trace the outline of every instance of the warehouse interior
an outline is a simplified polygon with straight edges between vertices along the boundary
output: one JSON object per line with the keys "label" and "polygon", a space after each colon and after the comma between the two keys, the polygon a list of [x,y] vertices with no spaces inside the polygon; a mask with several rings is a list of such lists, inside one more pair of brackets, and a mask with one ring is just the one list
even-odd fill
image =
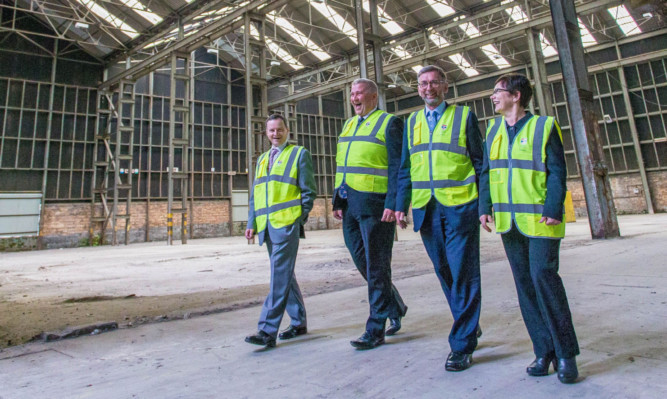
{"label": "warehouse interior", "polygon": [[[416,90],[416,72],[422,65],[435,64],[446,70],[451,87],[447,101],[472,107],[483,130],[494,115],[489,97],[495,79],[506,72],[520,72],[532,78],[536,93],[529,109],[554,115],[562,126],[570,190],[578,216],[588,214],[549,2],[417,0],[363,2],[355,9],[356,0],[320,1],[110,0],[3,0],[0,24],[0,144],[0,185],[5,204],[23,200],[25,217],[0,217],[0,238],[3,248],[50,248],[122,243],[237,235],[244,229],[244,204],[255,160],[266,147],[262,125],[269,112],[287,115],[293,140],[312,152],[319,198],[308,228],[321,229],[336,227],[328,209],[335,171],[335,141],[344,120],[352,115],[347,94],[352,80],[363,75],[381,82],[381,106],[402,118],[422,106]],[[665,25],[664,2],[574,1],[605,163],[617,213],[653,213],[667,210],[665,172],[667,167]]]}
{"label": "warehouse interior", "polygon": [[[655,0],[0,0],[0,397],[300,397],[444,397],[583,397],[662,397],[667,391],[663,376],[667,372],[664,249],[667,201],[667,2]],[[348,342],[362,327],[365,287],[345,249],[339,223],[331,214],[337,137],[346,119],[354,114],[348,103],[351,81],[364,76],[379,82],[381,108],[403,118],[424,106],[417,92],[417,70],[431,64],[444,68],[450,86],[447,102],[470,107],[477,115],[482,133],[495,116],[490,97],[496,78],[511,71],[527,75],[536,89],[529,111],[555,116],[562,129],[571,199],[577,221],[569,224],[562,250],[561,273],[571,299],[577,332],[582,335],[581,382],[565,389],[555,378],[528,378],[523,371],[532,354],[498,236],[482,234],[483,334],[474,367],[461,376],[443,371],[446,339],[438,327],[452,322],[418,234],[398,231],[392,267],[395,283],[411,302],[403,333],[371,355],[351,352]],[[309,336],[265,352],[241,342],[252,329],[268,285],[266,250],[244,240],[249,190],[257,157],[270,146],[264,135],[264,119],[274,112],[287,117],[292,141],[311,151],[318,193],[296,267],[312,317]],[[576,81],[568,69],[574,63],[589,79]],[[592,112],[582,114],[572,98],[582,99]],[[68,335],[94,335],[83,339],[50,341]],[[375,371],[385,366],[387,379]]]}

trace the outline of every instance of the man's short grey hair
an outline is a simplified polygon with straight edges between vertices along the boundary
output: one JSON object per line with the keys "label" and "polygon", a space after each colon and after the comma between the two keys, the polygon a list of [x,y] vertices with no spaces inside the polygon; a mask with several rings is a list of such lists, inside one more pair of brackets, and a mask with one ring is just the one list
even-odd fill
{"label": "man's short grey hair", "polygon": [[420,69],[418,73],[418,78],[423,74],[428,72],[437,71],[444,82],[447,82],[447,78],[445,73],[443,69],[435,65],[429,65]]}
{"label": "man's short grey hair", "polygon": [[373,81],[369,79],[363,78],[358,78],[358,79],[353,80],[352,85],[364,84],[366,87],[366,91],[367,91],[372,94],[377,94],[378,92],[378,88],[377,84]]}

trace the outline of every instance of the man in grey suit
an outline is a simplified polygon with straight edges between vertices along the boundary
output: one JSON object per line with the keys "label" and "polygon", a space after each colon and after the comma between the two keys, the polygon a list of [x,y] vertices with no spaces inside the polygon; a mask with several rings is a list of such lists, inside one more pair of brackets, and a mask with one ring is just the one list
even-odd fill
{"label": "man in grey suit", "polygon": [[289,132],[285,118],[281,115],[273,114],[266,121],[266,134],[272,144],[271,150],[264,153],[258,158],[254,181],[250,199],[248,221],[245,236],[250,240],[257,233],[260,245],[265,242],[270,258],[271,273],[270,291],[263,305],[260,316],[257,333],[246,337],[245,341],[252,344],[274,347],[283,315],[286,310],[291,319],[290,327],[279,334],[280,339],[290,339],[307,333],[306,311],[301,293],[294,272],[296,258],[300,239],[305,237],[303,227],[313,206],[316,195],[316,190],[311,155],[304,147],[287,144]]}

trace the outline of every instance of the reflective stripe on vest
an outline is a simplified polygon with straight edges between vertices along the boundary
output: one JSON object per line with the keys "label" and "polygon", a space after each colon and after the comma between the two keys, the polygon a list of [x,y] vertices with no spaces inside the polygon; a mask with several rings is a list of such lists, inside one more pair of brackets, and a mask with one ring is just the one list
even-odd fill
{"label": "reflective stripe on vest", "polygon": [[388,186],[388,156],[385,141],[385,131],[392,115],[380,110],[376,110],[371,114],[358,127],[358,115],[347,120],[339,137],[337,145],[335,187],[339,187],[344,183],[355,190],[365,192],[386,193]]}
{"label": "reflective stripe on vest", "polygon": [[469,112],[469,107],[461,106],[448,106],[435,127],[433,133],[429,130],[424,110],[412,113],[408,119],[407,131],[411,165],[412,195],[412,207],[421,208],[427,204],[433,195],[443,206],[455,206],[464,204],[474,200],[478,197],[475,172],[466,147],[466,124]]}
{"label": "reflective stripe on vest", "polygon": [[255,219],[258,231],[263,231],[267,226],[267,220],[273,228],[280,228],[293,224],[301,215],[301,191],[297,181],[298,172],[297,161],[304,147],[287,145],[275,159],[270,172],[268,170],[269,152],[263,153],[258,160],[256,170],[256,176],[253,188]]}
{"label": "reflective stripe on vest", "polygon": [[489,160],[489,181],[497,233],[504,233],[510,230],[513,221],[521,233],[529,237],[562,238],[565,232],[565,222],[555,226],[549,226],[544,223],[539,223],[543,213],[546,196],[546,144],[553,127],[555,126],[560,137],[560,130],[553,117],[533,116],[516,135],[510,144],[504,117],[495,118],[487,130],[485,143]]}

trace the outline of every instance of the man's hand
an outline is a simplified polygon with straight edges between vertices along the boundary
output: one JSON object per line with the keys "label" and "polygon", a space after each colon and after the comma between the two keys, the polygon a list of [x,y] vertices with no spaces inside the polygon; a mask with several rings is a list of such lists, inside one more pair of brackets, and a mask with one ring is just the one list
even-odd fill
{"label": "man's hand", "polygon": [[343,210],[339,209],[337,210],[333,210],[333,217],[338,220],[342,220],[343,218]]}
{"label": "man's hand", "polygon": [[559,220],[548,217],[543,216],[539,221],[539,223],[545,223],[546,221],[546,225],[553,226],[558,225],[562,222]]}
{"label": "man's hand", "polygon": [[248,240],[252,240],[254,236],[255,232],[255,230],[253,229],[247,229],[245,232],[245,236]]}
{"label": "man's hand", "polygon": [[488,232],[492,232],[492,229],[486,224],[493,223],[494,223],[494,220],[492,216],[490,215],[485,215],[487,214],[480,216],[480,221],[483,229],[484,229]]}
{"label": "man's hand", "polygon": [[381,220],[383,222],[393,222],[396,220],[394,215],[394,211],[390,209],[386,209],[385,207]]}
{"label": "man's hand", "polygon": [[396,211],[395,213],[395,217],[397,221],[397,222],[401,228],[401,229],[405,229],[407,226],[407,220],[405,212],[400,211]]}

